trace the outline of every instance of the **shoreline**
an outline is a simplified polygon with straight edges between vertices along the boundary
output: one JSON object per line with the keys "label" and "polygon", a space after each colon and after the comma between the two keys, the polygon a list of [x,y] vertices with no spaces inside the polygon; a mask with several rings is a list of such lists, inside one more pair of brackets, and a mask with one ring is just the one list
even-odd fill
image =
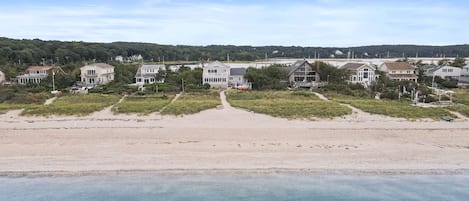
{"label": "shoreline", "polygon": [[342,118],[322,119],[314,121],[282,119],[233,108],[222,99],[223,108],[206,110],[196,114],[177,117],[152,114],[147,116],[129,115],[114,115],[106,110],[82,117],[22,117],[15,111],[0,115],[0,177],[73,176],[135,174],[173,174],[260,173],[327,174],[399,175],[426,175],[469,174],[469,120],[459,119],[452,122],[437,121],[426,119],[413,121],[376,115],[372,115],[359,111]]}
{"label": "shoreline", "polygon": [[149,174],[178,175],[228,174],[283,174],[316,175],[358,175],[369,176],[392,175],[469,175],[469,169],[427,169],[423,170],[407,169],[375,169],[377,170],[367,169],[362,170],[354,169],[294,169],[272,168],[266,169],[171,169],[149,170],[100,170],[78,171],[14,171],[0,172],[0,177],[8,178],[31,177],[70,177],[93,176],[105,176],[128,175],[145,175]]}

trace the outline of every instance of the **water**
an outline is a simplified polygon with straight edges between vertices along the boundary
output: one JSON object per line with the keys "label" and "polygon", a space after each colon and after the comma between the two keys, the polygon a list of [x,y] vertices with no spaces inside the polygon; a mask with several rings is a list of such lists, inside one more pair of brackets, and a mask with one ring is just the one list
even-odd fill
{"label": "water", "polygon": [[227,174],[218,173],[214,174],[147,174],[65,177],[0,177],[0,201],[82,201],[86,200],[101,201],[181,201],[185,200],[196,201],[231,201],[238,200],[257,201],[261,200],[276,201],[285,200],[298,201],[321,200],[325,201],[378,200],[389,201],[393,200],[430,201],[452,201],[469,200],[469,175],[327,175],[305,174]]}

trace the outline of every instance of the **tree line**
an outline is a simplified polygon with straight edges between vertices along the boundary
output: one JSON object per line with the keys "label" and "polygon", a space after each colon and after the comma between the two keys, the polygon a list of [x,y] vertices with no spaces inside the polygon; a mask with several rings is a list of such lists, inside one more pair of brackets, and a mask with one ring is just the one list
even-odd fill
{"label": "tree line", "polygon": [[6,38],[0,38],[0,67],[13,66],[21,71],[28,65],[54,64],[61,65],[91,61],[96,62],[109,62],[119,55],[126,57],[134,55],[142,55],[145,61],[187,61],[212,60],[226,60],[228,55],[231,61],[253,61],[258,59],[271,58],[330,58],[332,54],[337,58],[345,58],[349,57],[362,58],[390,58],[413,57],[417,56],[422,57],[469,57],[469,45],[437,46],[395,45],[387,45],[352,47],[341,48],[335,47],[311,47],[289,46],[244,46],[222,45],[199,46],[171,45],[166,45],[146,43],[126,42],[100,43],[93,43],[78,41],[67,42],[57,41],[46,41],[38,39],[31,40],[27,39],[22,40]]}

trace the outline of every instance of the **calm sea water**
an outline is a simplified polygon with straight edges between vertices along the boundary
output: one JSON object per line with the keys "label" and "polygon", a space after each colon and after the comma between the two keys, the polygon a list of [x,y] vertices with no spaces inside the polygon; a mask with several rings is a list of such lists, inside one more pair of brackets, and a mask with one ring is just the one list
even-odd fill
{"label": "calm sea water", "polygon": [[456,200],[454,201],[469,200],[469,175],[327,175],[305,174],[223,174],[147,174],[65,177],[24,177],[18,178],[0,177],[0,201],[129,201],[152,201],[156,200],[169,201],[229,201],[240,200],[257,201],[261,200],[276,201],[284,200],[299,201],[321,200],[326,201],[358,200],[363,201],[373,200],[446,201]]}

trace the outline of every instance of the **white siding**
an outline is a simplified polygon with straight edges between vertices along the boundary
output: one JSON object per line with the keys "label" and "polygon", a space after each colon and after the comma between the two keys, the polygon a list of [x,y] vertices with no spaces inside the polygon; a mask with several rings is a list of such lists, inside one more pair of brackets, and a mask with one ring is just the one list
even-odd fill
{"label": "white siding", "polygon": [[208,83],[213,88],[228,88],[228,84],[230,72],[230,67],[220,62],[216,61],[209,64],[205,67],[203,69],[203,84]]}

